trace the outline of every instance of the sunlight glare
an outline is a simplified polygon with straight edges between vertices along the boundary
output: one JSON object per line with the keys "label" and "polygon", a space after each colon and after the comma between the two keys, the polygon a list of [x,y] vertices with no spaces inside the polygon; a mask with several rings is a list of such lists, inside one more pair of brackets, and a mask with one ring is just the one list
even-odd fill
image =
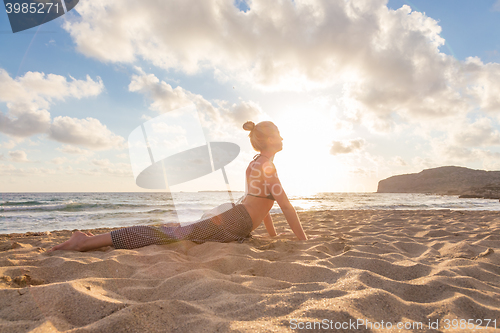
{"label": "sunlight glare", "polygon": [[339,159],[329,153],[332,140],[337,139],[330,111],[318,110],[312,112],[299,106],[292,108],[288,108],[288,112],[276,120],[283,140],[283,150],[276,155],[275,160],[280,178],[287,193],[300,196],[309,195],[324,191],[326,192],[345,191],[348,185],[346,181],[349,173],[346,165],[342,164]]}

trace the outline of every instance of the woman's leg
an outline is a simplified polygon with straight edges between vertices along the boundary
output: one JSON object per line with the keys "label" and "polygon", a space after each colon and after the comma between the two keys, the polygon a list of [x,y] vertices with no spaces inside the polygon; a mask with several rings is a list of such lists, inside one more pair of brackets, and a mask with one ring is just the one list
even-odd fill
{"label": "woman's leg", "polygon": [[228,242],[245,238],[252,231],[252,221],[250,216],[242,204],[211,218],[200,220],[192,224],[186,226],[176,227],[133,226],[111,231],[111,232],[95,236],[91,234],[85,234],[79,231],[75,232],[68,241],[54,247],[47,252],[58,250],[67,250],[86,251],[95,249],[106,246],[113,246],[118,249],[132,249],[154,244],[160,245],[170,243],[181,240],[189,240],[198,243],[202,243],[207,241],[220,242]]}
{"label": "woman's leg", "polygon": [[65,242],[55,246],[46,252],[51,252],[57,250],[87,251],[97,249],[106,246],[113,246],[118,249],[131,249],[154,244],[165,244],[176,240],[176,239],[160,231],[156,228],[151,226],[134,226],[123,228],[99,235],[94,235],[90,233],[86,234],[80,231],[74,232],[70,238]]}
{"label": "woman's leg", "polygon": [[188,227],[178,227],[134,226],[111,231],[111,237],[113,246],[117,249],[133,249],[155,244],[159,245],[171,243],[182,239],[183,229]]}
{"label": "woman's leg", "polygon": [[98,235],[94,235],[91,233],[86,234],[79,231],[75,231],[72,235],[67,241],[61,244],[57,245],[53,247],[47,252],[51,252],[57,250],[63,250],[86,251],[96,249],[106,246],[113,246],[112,241],[110,233],[106,233]]}
{"label": "woman's leg", "polygon": [[253,225],[251,217],[244,206],[240,204],[220,214],[215,216],[210,219],[201,221],[190,226],[192,229],[183,238],[197,243],[201,243],[209,241],[216,242],[222,242],[241,241],[246,238],[251,232]]}

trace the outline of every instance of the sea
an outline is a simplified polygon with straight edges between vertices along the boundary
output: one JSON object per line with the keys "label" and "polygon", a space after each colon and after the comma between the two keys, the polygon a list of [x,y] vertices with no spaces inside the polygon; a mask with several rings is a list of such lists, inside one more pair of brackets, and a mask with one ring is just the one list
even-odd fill
{"label": "sea", "polygon": [[[177,212],[182,212],[182,222],[194,221],[200,218],[202,213],[228,201],[228,193],[216,191],[205,191],[203,192],[186,192],[176,193],[175,198],[169,193],[162,192],[132,193],[7,193],[0,193],[0,234],[82,229],[90,229],[102,227],[122,227],[136,225],[152,225],[175,222]],[[403,193],[323,193],[304,196],[289,196],[290,201],[297,211],[335,210],[438,210],[442,209],[457,210],[479,210],[500,211],[500,204],[499,200],[462,198],[455,196]],[[270,213],[281,213],[279,206],[276,202]],[[232,192],[234,200],[242,196],[244,192]]]}

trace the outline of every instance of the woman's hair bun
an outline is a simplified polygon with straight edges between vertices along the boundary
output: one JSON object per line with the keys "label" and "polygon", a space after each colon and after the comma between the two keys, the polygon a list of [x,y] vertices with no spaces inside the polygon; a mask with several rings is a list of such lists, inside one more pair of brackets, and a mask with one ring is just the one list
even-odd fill
{"label": "woman's hair bun", "polygon": [[255,126],[254,122],[250,121],[247,121],[247,122],[243,124],[243,129],[248,131],[252,131],[253,130]]}

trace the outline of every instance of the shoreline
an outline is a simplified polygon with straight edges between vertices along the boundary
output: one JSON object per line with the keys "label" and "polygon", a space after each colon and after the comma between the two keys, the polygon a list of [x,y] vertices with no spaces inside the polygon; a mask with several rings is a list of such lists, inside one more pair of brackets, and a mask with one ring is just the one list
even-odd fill
{"label": "shoreline", "polygon": [[[500,328],[500,215],[494,211],[445,210],[348,210],[298,211],[307,235],[318,237],[305,241],[295,241],[282,214],[273,214],[277,232],[287,233],[275,238],[267,236],[263,225],[253,232],[254,238],[243,243],[206,243],[198,245],[186,240],[166,245],[153,245],[131,250],[108,248],[86,252],[58,251],[46,254],[48,248],[70,237],[72,230],[55,230],[47,233],[0,234],[0,331],[19,332],[59,330],[100,331],[217,331],[266,331],[289,332],[294,326],[327,319],[334,324],[366,319],[371,322],[429,322],[459,319],[496,319],[496,327]],[[117,228],[98,228],[89,230],[97,234]],[[483,322],[480,330],[487,332],[495,332]],[[372,332],[387,332],[385,328],[372,328]]]}
{"label": "shoreline", "polygon": [[[477,209],[473,210],[469,209],[455,208],[433,208],[421,209],[417,208],[393,209],[373,209],[369,208],[363,209],[323,209],[313,210],[315,209],[301,210],[297,209],[298,214],[320,213],[331,212],[345,212],[368,211],[376,213],[389,212],[403,212],[407,211],[412,212],[466,212],[489,213],[500,213],[500,206],[499,210]],[[39,231],[13,232],[0,232],[0,236],[16,235],[21,236],[40,236],[44,234],[55,232],[82,230],[94,232],[94,230],[109,229],[109,231],[131,226],[133,225],[127,225],[125,226],[113,226],[93,228],[56,229]],[[269,213],[273,216],[282,216],[282,213]],[[135,225],[154,225],[152,224],[132,224]]]}

